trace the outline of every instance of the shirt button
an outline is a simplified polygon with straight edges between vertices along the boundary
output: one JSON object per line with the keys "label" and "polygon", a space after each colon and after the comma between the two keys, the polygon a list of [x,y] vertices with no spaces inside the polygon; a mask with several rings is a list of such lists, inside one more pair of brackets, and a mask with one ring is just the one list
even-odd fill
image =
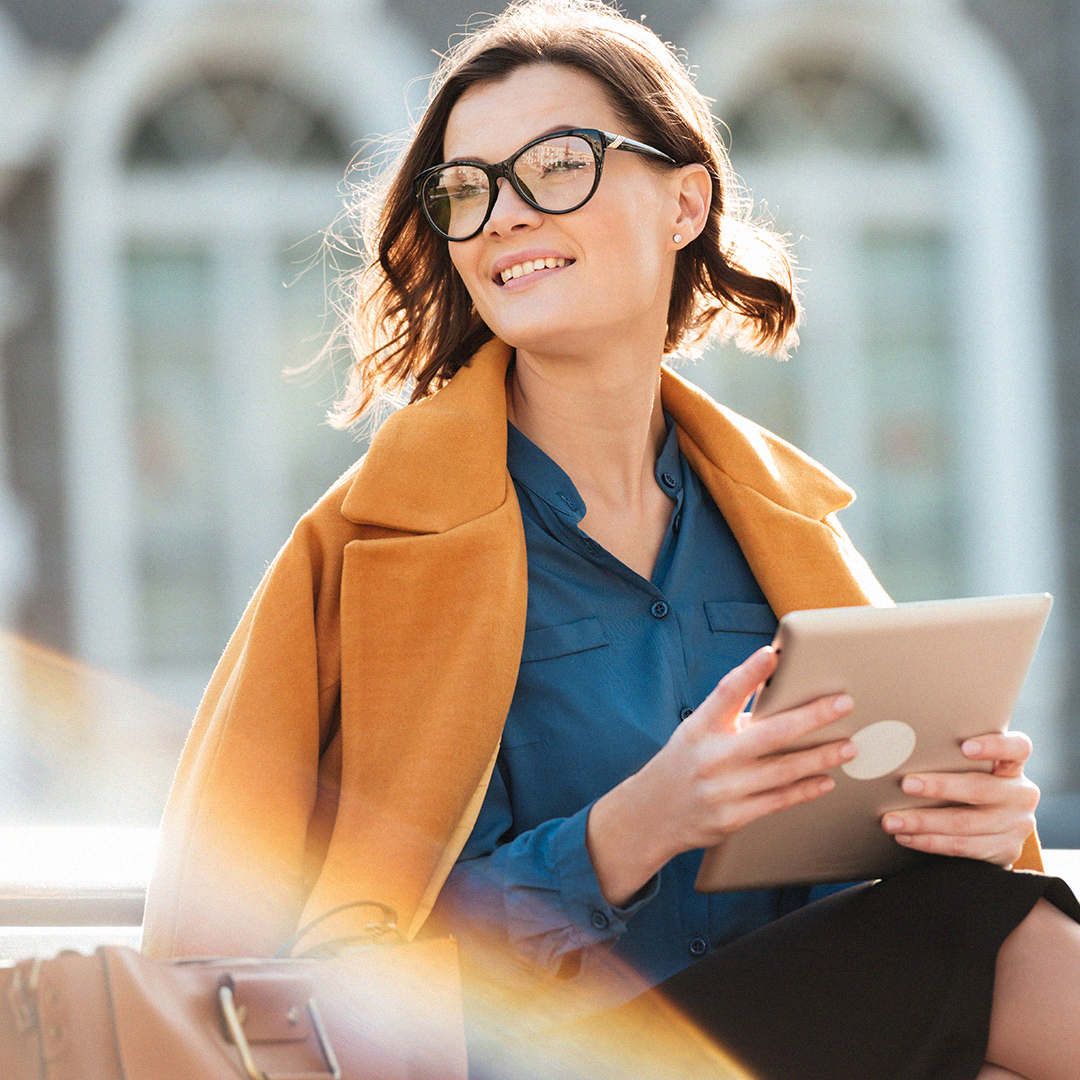
{"label": "shirt button", "polygon": [[673,529],[676,534],[678,534],[680,530],[681,526],[681,511],[676,513],[673,523]]}
{"label": "shirt button", "polygon": [[664,485],[670,489],[676,488],[677,484],[676,478],[670,472],[664,472],[661,476],[661,480]]}
{"label": "shirt button", "polygon": [[658,600],[651,605],[651,613],[655,618],[660,619],[665,618],[669,611],[669,606],[664,600]]}
{"label": "shirt button", "polygon": [[604,930],[608,928],[609,922],[608,918],[602,911],[594,911],[591,916],[591,922],[595,929],[600,930]]}
{"label": "shirt button", "polygon": [[695,937],[689,944],[689,950],[692,955],[696,957],[702,957],[707,951],[708,947],[706,942],[703,938]]}
{"label": "shirt button", "polygon": [[679,716],[681,720],[686,720],[693,714],[694,710],[688,706],[684,706],[680,711]]}

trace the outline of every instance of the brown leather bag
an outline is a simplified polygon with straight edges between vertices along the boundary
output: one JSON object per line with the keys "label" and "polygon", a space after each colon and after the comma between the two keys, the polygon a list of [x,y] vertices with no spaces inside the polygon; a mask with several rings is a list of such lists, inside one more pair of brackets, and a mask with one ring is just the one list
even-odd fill
{"label": "brown leather bag", "polygon": [[408,942],[351,944],[348,952],[328,958],[153,960],[127,948],[104,946],[89,956],[67,951],[52,959],[31,959],[0,970],[0,1072],[5,1080],[362,1080],[464,1080],[467,1073],[457,950],[452,938]]}

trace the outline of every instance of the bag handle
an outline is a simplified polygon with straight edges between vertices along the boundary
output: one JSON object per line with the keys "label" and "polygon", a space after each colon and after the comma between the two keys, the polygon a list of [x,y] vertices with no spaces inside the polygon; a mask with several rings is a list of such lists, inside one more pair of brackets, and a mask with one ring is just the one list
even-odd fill
{"label": "bag handle", "polygon": [[[274,955],[274,959],[292,958],[297,959],[325,958],[336,955],[345,947],[356,944],[374,944],[390,933],[399,941],[406,940],[397,925],[397,911],[392,907],[379,901],[359,900],[341,904],[319,915],[300,928]],[[340,912],[356,907],[371,907],[379,910],[382,915],[381,920],[367,924],[362,934],[334,938],[295,955],[293,950],[314,928]]]}

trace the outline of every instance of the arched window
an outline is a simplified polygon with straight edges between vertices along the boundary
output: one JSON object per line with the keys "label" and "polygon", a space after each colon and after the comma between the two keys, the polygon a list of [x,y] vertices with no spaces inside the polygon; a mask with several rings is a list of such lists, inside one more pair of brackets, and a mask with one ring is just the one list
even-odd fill
{"label": "arched window", "polygon": [[316,356],[335,317],[328,309],[326,269],[320,258],[322,233],[342,212],[342,179],[365,134],[402,126],[404,109],[399,80],[411,54],[398,44],[399,68],[387,62],[395,47],[378,22],[365,24],[366,36],[331,4],[304,9],[224,10],[210,18],[163,10],[132,18],[88,66],[62,161],[60,230],[73,593],[73,637],[81,658],[129,675],[177,700],[194,703],[256,583],[298,517],[363,451],[352,436],[321,423],[337,387],[326,368],[286,378]]}
{"label": "arched window", "polygon": [[856,58],[838,53],[826,57],[782,56],[727,114],[734,162],[752,187],[777,207],[780,227],[790,233],[801,270],[807,315],[796,360],[784,368],[726,350],[711,358],[717,392],[821,459],[856,488],[859,498],[844,519],[897,600],[960,595],[970,590],[962,542],[962,507],[952,495],[959,489],[959,449],[955,435],[956,354],[952,252],[940,148],[921,111],[894,86],[864,70]]}
{"label": "arched window", "polygon": [[213,72],[173,92],[138,119],[125,151],[124,275],[135,489],[132,515],[138,666],[197,670],[213,663],[268,558],[272,557],[295,519],[359,452],[350,439],[321,428],[318,404],[334,392],[327,380],[285,380],[282,370],[314,357],[325,283],[317,262],[319,232],[333,217],[350,152],[329,118],[267,78]]}

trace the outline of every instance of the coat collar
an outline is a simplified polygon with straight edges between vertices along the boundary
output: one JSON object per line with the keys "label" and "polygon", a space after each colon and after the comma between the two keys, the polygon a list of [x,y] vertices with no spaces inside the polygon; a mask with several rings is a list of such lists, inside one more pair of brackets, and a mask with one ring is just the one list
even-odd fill
{"label": "coat collar", "polygon": [[[343,513],[351,521],[409,533],[441,533],[488,514],[503,504],[510,479],[506,467],[506,414],[505,375],[513,350],[495,338],[483,346],[438,393],[393,413],[378,431],[344,501]],[[782,509],[816,520],[850,504],[854,493],[827,470],[787,442],[710,399],[707,395],[665,366],[661,382],[663,406],[675,418],[683,445],[689,442],[736,485],[755,492]]]}
{"label": "coat collar", "polygon": [[783,439],[716,402],[699,389],[665,366],[662,370],[661,391],[663,404],[676,420],[684,447],[688,440],[735,484],[754,491],[779,507],[816,520],[847,506],[854,500],[854,492],[828,470]]}
{"label": "coat collar", "polygon": [[484,345],[436,394],[394,412],[378,430],[344,500],[341,511],[350,521],[410,533],[443,533],[494,511],[504,503],[510,478],[506,466],[506,409],[505,376],[513,350],[495,338]]}

